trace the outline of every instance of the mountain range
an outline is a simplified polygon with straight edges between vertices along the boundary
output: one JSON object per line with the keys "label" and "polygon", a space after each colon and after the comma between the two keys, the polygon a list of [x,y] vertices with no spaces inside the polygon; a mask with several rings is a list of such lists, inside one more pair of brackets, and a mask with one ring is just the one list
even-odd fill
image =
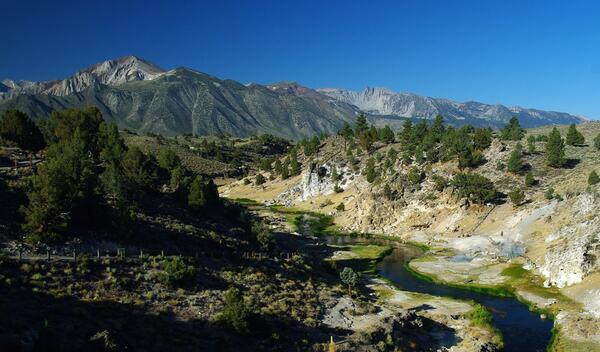
{"label": "mountain range", "polygon": [[117,59],[105,61],[86,68],[65,79],[41,82],[4,80],[0,85],[0,112],[12,108],[20,109],[36,119],[48,116],[51,111],[74,107],[97,106],[107,120],[114,121],[121,127],[139,132],[169,135],[188,133],[199,135],[222,133],[241,136],[269,133],[282,137],[297,139],[325,132],[334,133],[346,122],[352,124],[359,113],[365,113],[372,122],[381,126],[386,124],[397,129],[406,118],[431,119],[440,113],[450,125],[471,124],[477,126],[501,127],[513,116],[517,116],[523,126],[532,127],[550,124],[580,123],[586,118],[565,113],[486,104],[475,102],[459,103],[451,100],[426,97],[408,93],[396,93],[384,88],[368,88],[360,92],[340,89],[311,89],[292,82],[282,82],[268,85],[244,84],[231,80],[225,80],[187,68],[165,70],[133,55]]}

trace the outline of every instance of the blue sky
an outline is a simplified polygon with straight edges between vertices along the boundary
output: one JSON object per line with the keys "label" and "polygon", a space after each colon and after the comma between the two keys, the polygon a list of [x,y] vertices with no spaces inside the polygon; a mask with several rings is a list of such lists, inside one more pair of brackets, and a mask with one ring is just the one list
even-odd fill
{"label": "blue sky", "polygon": [[600,118],[600,1],[464,1],[436,0],[372,1],[302,1],[282,0],[228,1],[224,0],[202,1],[51,1],[3,0],[0,15],[3,51],[0,55],[0,78],[39,80],[62,78],[96,62],[131,54],[139,56],[166,68],[186,66],[221,77],[246,82],[267,83],[284,80],[294,80],[309,87],[333,87],[361,89],[367,86],[383,86],[395,90],[465,101],[470,100],[570,112],[594,118]]}

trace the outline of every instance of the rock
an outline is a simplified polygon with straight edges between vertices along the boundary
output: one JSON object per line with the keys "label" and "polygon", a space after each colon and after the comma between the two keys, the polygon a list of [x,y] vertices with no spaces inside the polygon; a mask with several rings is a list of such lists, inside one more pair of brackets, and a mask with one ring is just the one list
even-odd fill
{"label": "rock", "polygon": [[86,349],[87,351],[98,352],[127,351],[128,348],[114,333],[110,333],[108,330],[104,330],[97,333],[90,337],[88,345]]}

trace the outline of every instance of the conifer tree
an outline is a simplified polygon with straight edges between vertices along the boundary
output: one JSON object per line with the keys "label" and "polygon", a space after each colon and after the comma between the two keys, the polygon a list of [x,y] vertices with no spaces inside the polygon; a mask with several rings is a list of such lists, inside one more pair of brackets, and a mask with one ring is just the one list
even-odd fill
{"label": "conifer tree", "polygon": [[600,150],[600,132],[594,139],[594,147],[598,150]]}
{"label": "conifer tree", "polygon": [[298,161],[297,153],[295,148],[290,149],[290,153],[289,157],[290,161],[291,175],[294,176],[299,175],[301,172],[300,164]]}
{"label": "conifer tree", "polygon": [[583,135],[578,131],[575,124],[571,124],[569,127],[566,137],[565,141],[567,145],[573,146],[577,145],[581,145],[585,143],[585,139]]}
{"label": "conifer tree", "polygon": [[533,135],[529,135],[527,139],[528,152],[531,154],[535,153],[536,151],[536,139]]}
{"label": "conifer tree", "polygon": [[368,125],[367,120],[364,114],[361,114],[357,116],[355,130],[355,136],[359,137],[362,134],[367,131],[368,131]]}
{"label": "conifer tree", "polygon": [[513,116],[509,121],[509,122],[501,131],[500,135],[501,139],[506,140],[512,140],[516,141],[521,139],[524,135],[525,131],[521,126],[517,118]]}
{"label": "conifer tree", "polygon": [[557,128],[555,127],[550,134],[548,138],[548,142],[546,144],[545,155],[546,165],[557,168],[563,166],[565,162],[565,149],[564,142]]}
{"label": "conifer tree", "polygon": [[360,279],[360,274],[356,272],[351,268],[349,267],[345,267],[340,274],[340,278],[342,282],[348,286],[348,290],[349,296],[352,296],[352,288],[356,286],[359,283]]}
{"label": "conifer tree", "polygon": [[44,148],[46,145],[44,138],[40,130],[34,122],[24,113],[18,110],[6,110],[0,119],[0,137],[13,142],[20,148],[36,152]]}
{"label": "conifer tree", "polygon": [[530,171],[526,174],[524,181],[526,186],[529,187],[533,186],[535,183],[536,182],[532,172]]}
{"label": "conifer tree", "polygon": [[512,173],[520,173],[523,167],[523,163],[521,159],[522,151],[522,147],[520,143],[518,143],[515,148],[511,153],[511,154],[507,163],[507,170]]}
{"label": "conifer tree", "polygon": [[367,162],[366,168],[365,171],[365,176],[367,180],[369,183],[373,183],[375,181],[376,175],[375,166],[375,162],[373,158],[370,158]]}

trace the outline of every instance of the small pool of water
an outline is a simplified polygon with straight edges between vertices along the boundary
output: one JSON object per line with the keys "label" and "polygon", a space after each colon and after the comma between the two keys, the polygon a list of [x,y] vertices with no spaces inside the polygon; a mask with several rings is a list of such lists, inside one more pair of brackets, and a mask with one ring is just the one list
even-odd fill
{"label": "small pool of water", "polygon": [[[542,319],[539,314],[529,311],[528,307],[514,298],[488,295],[434,283],[419,279],[406,270],[405,264],[414,258],[422,255],[421,249],[410,245],[393,244],[394,250],[378,264],[378,270],[380,275],[389,280],[402,290],[476,301],[486,307],[492,313],[494,326],[500,330],[504,339],[504,350],[508,352],[544,352],[551,339],[551,330],[553,326],[553,321],[549,319]],[[343,245],[359,243],[368,243],[370,240],[347,236],[331,236],[326,239],[331,244]]]}

